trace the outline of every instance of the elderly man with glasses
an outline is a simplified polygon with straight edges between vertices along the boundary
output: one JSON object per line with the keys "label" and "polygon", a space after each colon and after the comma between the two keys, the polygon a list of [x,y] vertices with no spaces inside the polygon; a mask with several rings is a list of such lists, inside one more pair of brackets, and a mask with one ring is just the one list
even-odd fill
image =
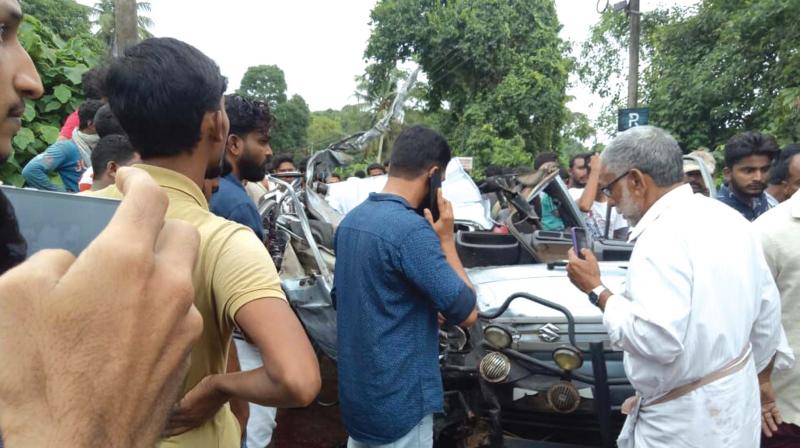
{"label": "elderly man with glasses", "polygon": [[594,255],[585,248],[582,254],[570,253],[568,272],[573,283],[589,296],[589,300],[604,312],[603,320],[613,347],[623,350],[626,373],[637,394],[624,405],[628,418],[618,441],[620,447],[753,447],[759,445],[761,424],[770,425],[781,418],[773,401],[760,403],[759,380],[767,380],[772,369],[791,363],[791,350],[781,344],[782,338],[780,298],[761,249],[759,238],[746,220],[734,210],[710,198],[693,194],[691,187],[683,183],[682,154],[677,142],[664,130],[644,125],[625,132],[613,140],[602,156],[600,189],[634,227],[630,240],[635,241],[625,291],[610,291],[603,285]]}

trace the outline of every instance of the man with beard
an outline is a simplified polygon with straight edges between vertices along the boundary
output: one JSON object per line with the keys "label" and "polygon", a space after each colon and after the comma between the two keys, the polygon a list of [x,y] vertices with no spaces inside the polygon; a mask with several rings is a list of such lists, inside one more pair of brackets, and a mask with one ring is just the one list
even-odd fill
{"label": "man with beard", "polygon": [[774,365],[780,368],[789,357],[775,355],[782,337],[780,298],[754,228],[730,208],[713,199],[694,194],[684,182],[681,151],[676,141],[664,130],[650,126],[638,126],[616,136],[602,155],[601,190],[635,228],[630,239],[636,241],[627,272],[626,290],[613,292],[603,286],[596,258],[588,248],[582,251],[583,260],[570,249],[568,271],[571,281],[588,296],[589,301],[603,310],[603,321],[613,347],[624,351],[625,372],[637,394],[622,406],[628,417],[618,440],[619,447],[666,447],[747,448],[759,446],[761,425],[777,413],[774,401],[760,404],[759,381],[767,381]]}
{"label": "man with beard", "polygon": [[738,211],[747,221],[752,221],[771,208],[765,193],[771,162],[779,152],[779,147],[773,138],[758,132],[744,132],[733,137],[726,143],[724,156],[725,162],[724,174],[726,183],[720,189],[716,198]]}
{"label": "man with beard", "polygon": [[[210,205],[211,211],[217,215],[251,228],[263,243],[264,231],[261,218],[254,202],[247,194],[243,182],[258,182],[264,179],[266,172],[266,166],[272,154],[270,143],[270,129],[272,122],[272,116],[267,103],[249,99],[234,94],[225,97],[225,109],[230,121],[230,129],[225,150],[227,161],[226,167],[230,167],[230,172],[220,179],[218,189],[213,195]],[[246,435],[247,446],[262,447],[269,445],[276,423],[277,408],[261,406],[255,403],[250,403]],[[263,363],[257,346],[246,341],[239,332],[234,332],[234,340],[242,370],[249,371],[263,367]]]}
{"label": "man with beard", "polygon": [[[223,154],[229,140],[230,125],[225,108],[226,81],[213,61],[194,47],[174,39],[161,38],[146,40],[125,50],[125,55],[111,62],[106,83],[109,105],[143,160],[138,167],[148,172],[169,196],[168,217],[181,219],[193,225],[200,233],[199,257],[193,275],[195,303],[203,318],[203,334],[193,348],[181,399],[174,407],[160,447],[232,448],[241,446],[240,427],[227,403],[234,399],[281,407],[307,406],[316,396],[320,387],[319,367],[312,347],[301,325],[285,298],[276,269],[265,247],[249,228],[219,217],[210,212],[202,189],[206,179],[218,176],[222,171]],[[229,345],[234,327],[255,344],[263,360],[263,367],[251,371],[231,373],[225,369]],[[113,186],[99,192],[111,197],[119,197]]]}
{"label": "man with beard", "polygon": [[583,154],[578,154],[570,158],[569,167],[569,178],[568,187],[571,189],[581,189],[585,188],[589,175],[589,160],[593,153],[581,153]]}
{"label": "man with beard", "polygon": [[247,99],[238,95],[227,95],[226,100],[226,109],[230,122],[230,132],[227,140],[225,153],[232,170],[220,180],[219,189],[212,197],[210,208],[214,214],[244,225],[252,229],[261,241],[264,241],[264,229],[254,201],[247,194],[243,182],[261,182],[266,174],[265,166],[272,154],[270,143],[270,129],[272,117],[267,103]]}

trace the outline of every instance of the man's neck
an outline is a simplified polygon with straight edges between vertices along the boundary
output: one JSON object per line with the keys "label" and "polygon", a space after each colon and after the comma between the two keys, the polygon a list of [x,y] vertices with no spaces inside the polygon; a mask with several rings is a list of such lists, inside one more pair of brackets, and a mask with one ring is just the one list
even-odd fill
{"label": "man's neck", "polygon": [[784,189],[779,185],[769,185],[765,191],[779,202],[783,202],[787,199],[783,193]]}
{"label": "man's neck", "polygon": [[730,182],[728,187],[729,189],[735,197],[748,206],[752,207],[755,197],[746,194],[742,192],[731,182]]}
{"label": "man's neck", "polygon": [[412,208],[418,208],[422,202],[424,194],[420,192],[419,184],[419,180],[409,180],[398,177],[390,177],[381,193],[392,194],[401,197],[407,201]]}
{"label": "man's neck", "polygon": [[192,154],[184,153],[171,157],[150,158],[143,160],[143,163],[174,171],[179,173],[189,178],[203,191],[205,180],[205,174],[208,162],[192,155],[198,150],[194,150]]}

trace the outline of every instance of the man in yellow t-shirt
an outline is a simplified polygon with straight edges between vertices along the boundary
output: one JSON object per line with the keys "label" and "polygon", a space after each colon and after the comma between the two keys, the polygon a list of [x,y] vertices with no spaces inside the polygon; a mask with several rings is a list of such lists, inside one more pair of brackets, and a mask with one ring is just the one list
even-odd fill
{"label": "man in yellow t-shirt", "polygon": [[[167,425],[161,447],[232,448],[240,446],[241,430],[229,408],[228,400],[236,398],[272,407],[305,406],[316,397],[320,386],[319,370],[315,355],[302,327],[285,299],[276,270],[266,249],[249,228],[218,217],[209,212],[207,200],[201,189],[205,179],[218,176],[220,159],[228,136],[229,121],[225,113],[223,94],[227,84],[215,63],[195,48],[174,39],[148,39],[126,50],[124,56],[111,63],[106,85],[109,104],[144,162],[138,167],[148,172],[167,193],[170,201],[166,217],[186,220],[199,230],[201,242],[193,277],[195,304],[204,319],[203,334],[191,353],[191,363],[182,395]],[[227,352],[235,326],[259,348],[265,366],[254,371],[225,374]],[[114,186],[92,193],[96,196],[120,197]],[[147,381],[144,377],[130,380]]]}

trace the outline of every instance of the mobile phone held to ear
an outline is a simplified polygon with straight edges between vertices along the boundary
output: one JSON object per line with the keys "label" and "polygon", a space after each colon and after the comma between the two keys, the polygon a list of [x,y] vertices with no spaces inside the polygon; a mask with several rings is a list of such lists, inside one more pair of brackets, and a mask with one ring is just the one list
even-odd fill
{"label": "mobile phone held to ear", "polygon": [[441,188],[442,184],[441,175],[441,169],[436,167],[429,180],[429,209],[431,212],[434,223],[438,221],[440,216],[438,200],[438,192]]}
{"label": "mobile phone held to ear", "polygon": [[571,235],[572,239],[573,249],[577,256],[582,259],[586,259],[582,253],[582,249],[591,249],[591,242],[586,228],[580,227],[572,227],[571,230]]}
{"label": "mobile phone held to ear", "polygon": [[110,221],[120,202],[119,200],[92,197],[63,193],[24,189],[0,185],[0,193],[4,194],[13,207],[20,232],[27,245],[27,257],[42,249],[64,249],[77,256],[94,240]]}

